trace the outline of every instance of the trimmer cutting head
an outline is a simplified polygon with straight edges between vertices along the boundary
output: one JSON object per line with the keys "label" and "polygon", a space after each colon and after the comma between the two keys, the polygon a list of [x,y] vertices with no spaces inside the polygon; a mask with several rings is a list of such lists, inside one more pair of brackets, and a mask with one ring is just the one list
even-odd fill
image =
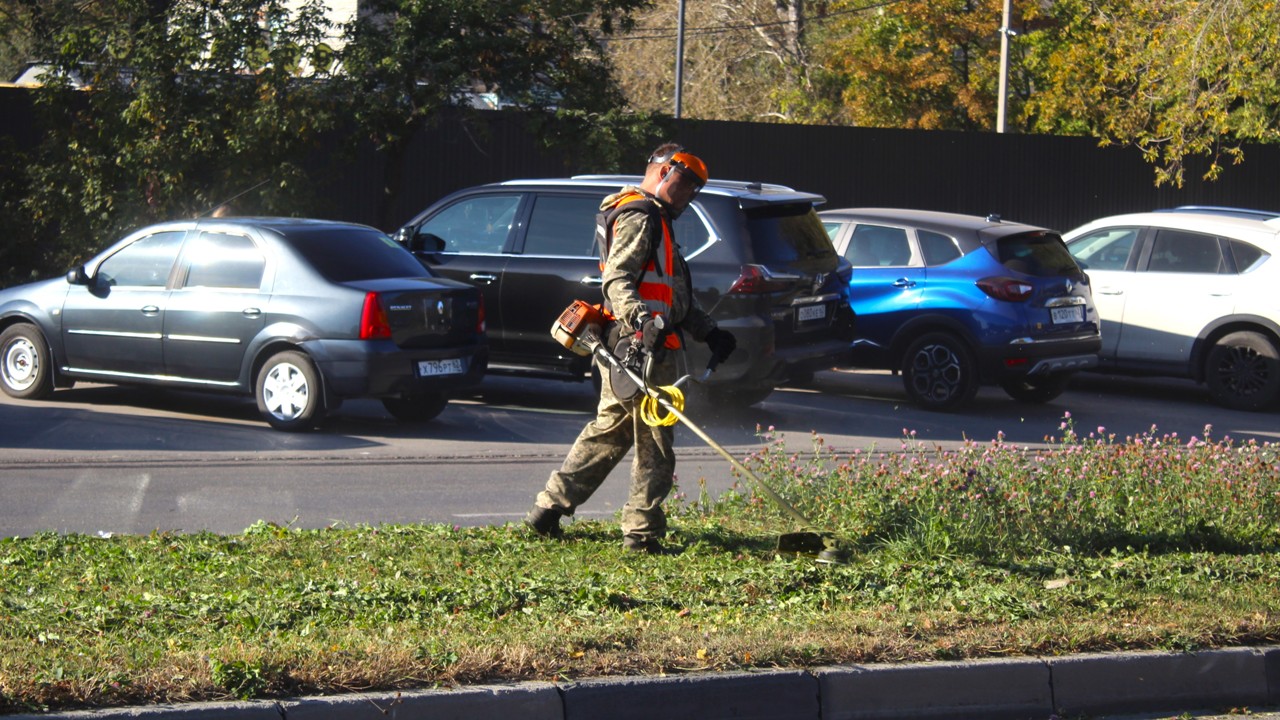
{"label": "trimmer cutting head", "polygon": [[796,554],[813,557],[819,562],[831,564],[846,564],[850,559],[851,553],[848,549],[841,547],[837,540],[832,535],[813,532],[791,532],[779,536],[777,550],[782,553]]}

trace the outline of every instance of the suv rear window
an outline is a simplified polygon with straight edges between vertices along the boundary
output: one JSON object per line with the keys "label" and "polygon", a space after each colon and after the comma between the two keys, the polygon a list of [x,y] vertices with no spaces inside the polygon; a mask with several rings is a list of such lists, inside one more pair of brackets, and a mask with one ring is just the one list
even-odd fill
{"label": "suv rear window", "polygon": [[801,260],[835,257],[835,251],[827,232],[811,205],[798,203],[774,205],[746,210],[746,214],[755,262],[763,264],[775,263],[783,264]]}
{"label": "suv rear window", "polygon": [[1021,234],[1000,238],[995,242],[993,252],[1002,264],[1009,269],[1035,276],[1079,276],[1081,271],[1060,237],[1054,234],[1037,232]]}
{"label": "suv rear window", "polygon": [[334,283],[341,283],[372,279],[408,277],[426,277],[431,275],[414,256],[386,235],[372,230],[351,229],[294,231],[285,237],[286,242],[308,261],[324,278]]}

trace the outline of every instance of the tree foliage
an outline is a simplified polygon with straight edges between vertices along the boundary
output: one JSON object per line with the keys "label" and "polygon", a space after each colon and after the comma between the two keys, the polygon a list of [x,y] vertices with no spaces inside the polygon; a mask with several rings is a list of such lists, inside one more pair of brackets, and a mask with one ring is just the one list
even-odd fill
{"label": "tree foliage", "polygon": [[331,54],[322,43],[326,27],[317,4],[290,13],[281,0],[115,0],[111,2],[44,1],[32,3],[27,31],[49,70],[36,94],[37,116],[47,139],[26,164],[30,190],[23,204],[51,255],[46,261],[63,265],[130,228],[152,221],[195,215],[248,188],[259,187],[258,192],[241,200],[247,210],[291,213],[304,206],[307,196],[302,159],[333,116],[328,98],[316,85]]}
{"label": "tree foliage", "polygon": [[[239,201],[243,211],[307,214],[318,177],[317,158],[332,154],[334,141],[372,144],[386,158],[382,225],[389,225],[407,144],[454,109],[467,110],[477,98],[496,98],[502,105],[536,109],[545,148],[566,158],[566,171],[623,169],[658,137],[673,107],[677,0],[373,0],[348,28],[328,28],[319,0],[303,4],[281,0],[0,0],[0,70],[11,73],[24,59],[46,62],[49,82],[36,93],[43,144],[33,148],[0,142],[0,234],[37,240],[0,247],[0,275],[16,268],[58,269],[124,230],[154,220],[194,215],[250,187],[255,191]],[[1190,160],[1205,156],[1210,179],[1241,158],[1243,142],[1280,142],[1280,14],[1276,0],[1021,0],[1014,5],[1008,118],[1014,131],[1091,135],[1105,143],[1139,146],[1156,168],[1156,182],[1182,184]],[[687,0],[682,105],[686,117],[728,120],[769,120],[976,131],[995,127],[1002,0]],[[338,29],[345,46],[325,44]]]}
{"label": "tree foliage", "polygon": [[29,34],[22,30],[30,24],[30,10],[28,4],[18,0],[0,0],[0,81],[8,81],[17,74],[30,59],[32,54],[32,40]]}
{"label": "tree foliage", "polygon": [[[602,50],[602,40],[618,29],[630,28],[630,15],[644,0],[375,0],[369,11],[348,29],[349,42],[342,54],[344,95],[348,100],[355,126],[387,158],[382,225],[391,222],[386,214],[399,190],[403,150],[416,134],[438,122],[445,108],[468,108],[482,95],[506,106],[556,111],[573,128],[584,118],[617,125],[624,136],[634,124],[644,128],[649,118],[616,112],[624,104]],[[564,136],[553,127],[548,127],[548,139]]]}
{"label": "tree foliage", "polygon": [[[627,112],[600,44],[646,0],[374,0],[349,27],[330,28],[320,0],[0,0],[0,41],[11,63],[18,52],[40,58],[47,66],[46,84],[36,92],[40,128],[47,140],[39,148],[12,149],[0,178],[5,206],[21,210],[2,224],[22,227],[26,248],[39,248],[39,258],[6,246],[0,261],[54,271],[134,226],[157,220],[194,216],[252,188],[234,204],[236,211],[293,215],[312,214],[322,171],[358,143],[370,142],[387,156],[386,199],[394,200],[404,146],[451,108],[468,108],[480,93],[492,93],[506,105],[544,110],[543,140],[591,170],[611,170],[629,148],[648,145],[659,126],[651,115]],[[332,48],[325,39],[337,34],[343,43]]]}
{"label": "tree foliage", "polygon": [[863,126],[976,131],[995,129],[1000,63],[1000,30],[1003,0],[909,0],[901,2],[869,4],[864,0],[839,0],[832,5],[837,16],[819,57],[824,68],[839,80],[838,119],[844,123]]}
{"label": "tree foliage", "polygon": [[[794,0],[742,0],[732,3],[721,0],[686,0],[685,10],[681,105],[681,116],[706,119],[755,121],[764,120],[796,121],[806,118],[796,116],[792,95],[810,90],[810,45],[807,36],[811,13],[824,14],[826,4]],[[679,0],[660,0],[649,9],[637,15],[636,29],[611,41],[608,50],[629,104],[649,112],[674,112]]]}
{"label": "tree foliage", "polygon": [[1030,62],[1039,82],[1026,110],[1035,130],[1053,133],[1087,133],[1106,143],[1137,145],[1156,167],[1156,183],[1183,184],[1188,157],[1201,156],[1209,158],[1205,178],[1217,178],[1226,163],[1242,160],[1241,142],[1280,143],[1280,45],[1274,40],[1280,30],[1280,6],[1273,0],[1062,0],[1043,8],[1049,23],[1031,40],[1036,49]]}
{"label": "tree foliage", "polygon": [[[1181,185],[1190,157],[1208,157],[1207,178],[1217,177],[1227,162],[1241,160],[1241,142],[1280,142],[1280,47],[1274,40],[1280,29],[1280,7],[1272,0],[1057,0],[1053,2],[1014,2],[1009,66],[1008,127],[1016,131],[1095,136],[1105,144],[1136,145],[1155,166],[1155,182]],[[914,0],[870,4],[863,0],[836,0],[830,10],[836,20],[814,52],[825,83],[803,101],[813,114],[846,124],[924,129],[993,130],[998,100],[1002,0]]]}

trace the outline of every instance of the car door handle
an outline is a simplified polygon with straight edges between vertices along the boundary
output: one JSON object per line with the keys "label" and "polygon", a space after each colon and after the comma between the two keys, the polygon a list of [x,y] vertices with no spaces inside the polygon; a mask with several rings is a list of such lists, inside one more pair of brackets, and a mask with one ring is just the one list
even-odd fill
{"label": "car door handle", "polygon": [[148,305],[141,308],[141,313],[145,316],[151,317],[159,314],[160,310],[159,306],[152,305]]}
{"label": "car door handle", "polygon": [[261,316],[261,310],[258,308],[251,307],[243,309],[241,314],[247,318],[255,319]]}
{"label": "car door handle", "polygon": [[471,281],[487,285],[496,281],[497,277],[496,275],[484,273],[473,273],[468,276]]}
{"label": "car door handle", "polygon": [[892,286],[898,288],[912,288],[916,286],[916,282],[907,278],[899,278],[892,283]]}
{"label": "car door handle", "polygon": [[580,284],[590,287],[598,287],[603,284],[603,280],[601,276],[585,276],[580,279]]}

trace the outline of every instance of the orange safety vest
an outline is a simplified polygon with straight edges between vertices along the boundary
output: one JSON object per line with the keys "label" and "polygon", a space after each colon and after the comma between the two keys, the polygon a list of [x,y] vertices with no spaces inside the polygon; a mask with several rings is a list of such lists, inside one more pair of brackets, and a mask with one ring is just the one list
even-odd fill
{"label": "orange safety vest", "polygon": [[[613,237],[613,226],[618,216],[627,211],[644,212],[659,219],[663,237],[660,246],[653,249],[638,281],[638,292],[645,305],[652,313],[670,316],[674,298],[672,283],[672,273],[675,266],[675,247],[670,221],[643,193],[631,192],[620,197],[611,208],[597,215],[597,234],[600,239],[600,270],[604,270]],[[679,333],[671,332],[665,337],[664,346],[669,349],[681,348]],[[636,201],[645,201],[642,205],[627,207]],[[658,281],[645,279],[656,275]]]}

